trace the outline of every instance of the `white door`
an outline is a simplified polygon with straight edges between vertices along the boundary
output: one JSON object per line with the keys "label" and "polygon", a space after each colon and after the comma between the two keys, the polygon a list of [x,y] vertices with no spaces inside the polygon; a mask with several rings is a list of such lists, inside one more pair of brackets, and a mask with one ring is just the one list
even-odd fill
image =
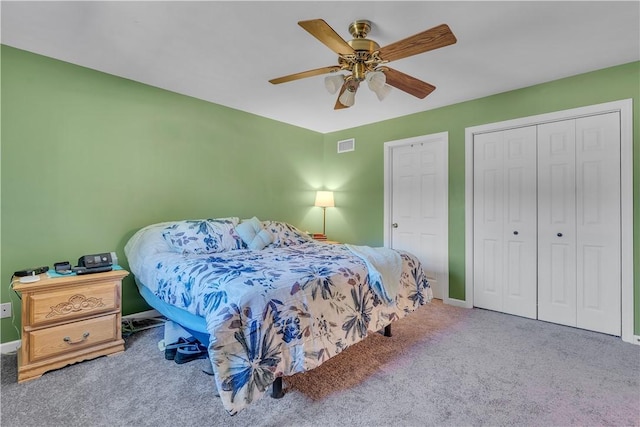
{"label": "white door", "polygon": [[[626,342],[633,342],[633,268],[634,252],[633,239],[633,158],[632,99],[623,100],[467,128],[465,141],[466,189],[465,200],[470,209],[465,213],[466,263],[466,307],[479,306],[503,311],[497,298],[508,281],[500,273],[500,264],[504,262],[504,249],[499,243],[497,223],[508,223],[500,213],[500,196],[508,185],[500,173],[499,156],[505,156],[502,151],[495,149],[503,140],[500,132],[531,126],[537,128],[537,205],[531,211],[536,212],[537,240],[537,310],[539,319],[619,336]],[[497,161],[481,161],[491,153]],[[484,142],[487,147],[475,146]]]}
{"label": "white door", "polygon": [[538,256],[539,260],[538,277],[538,319],[572,326],[576,326],[576,227],[575,223],[576,209],[575,186],[575,120],[569,120],[540,125],[538,129],[538,163],[539,167],[538,190]]}
{"label": "white door", "polygon": [[539,319],[615,335],[621,335],[621,248],[620,185],[620,137],[618,112],[601,115],[540,125],[538,135],[539,188],[538,231],[539,282],[538,287]]}
{"label": "white door", "polygon": [[419,258],[429,278],[434,297],[443,299],[448,288],[448,159],[448,139],[445,133],[436,135],[413,138],[407,143],[402,143],[391,147],[391,162],[390,185],[391,195],[390,218],[392,225],[390,236],[390,247],[411,252]]}
{"label": "white door", "polygon": [[532,126],[511,130],[482,134],[474,136],[474,247],[473,276],[475,306],[536,319],[536,152],[536,126]]}
{"label": "white door", "polygon": [[621,335],[621,270],[620,143],[620,122],[619,113],[611,113],[603,115],[576,119],[576,199],[577,215],[576,219],[577,239],[577,317],[576,322],[578,327],[615,335]]}

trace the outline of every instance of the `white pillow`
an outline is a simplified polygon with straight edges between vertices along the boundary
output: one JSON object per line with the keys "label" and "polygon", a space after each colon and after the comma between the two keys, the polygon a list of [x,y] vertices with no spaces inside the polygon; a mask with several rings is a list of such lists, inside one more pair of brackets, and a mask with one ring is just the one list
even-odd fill
{"label": "white pillow", "polygon": [[248,248],[254,250],[261,250],[272,242],[272,235],[262,228],[261,222],[254,216],[253,218],[244,221],[240,224],[236,226],[236,231],[237,233]]}
{"label": "white pillow", "polygon": [[162,235],[163,230],[175,222],[164,222],[155,224],[149,225],[137,231],[129,240],[125,246],[124,250],[131,272],[135,275],[139,275],[146,261],[147,257],[158,253],[171,251],[169,247]]}

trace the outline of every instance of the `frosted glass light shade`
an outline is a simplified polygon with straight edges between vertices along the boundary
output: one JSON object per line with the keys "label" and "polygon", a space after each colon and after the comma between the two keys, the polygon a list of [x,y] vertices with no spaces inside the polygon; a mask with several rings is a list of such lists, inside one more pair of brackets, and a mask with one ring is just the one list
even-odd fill
{"label": "frosted glass light shade", "polygon": [[317,191],[316,196],[315,202],[314,206],[321,207],[335,207],[333,192],[331,191]]}
{"label": "frosted glass light shade", "polygon": [[343,105],[347,107],[353,106],[355,102],[355,90],[351,91],[348,87],[342,94],[339,98],[339,102]]}
{"label": "frosted glass light shade", "polygon": [[344,82],[344,77],[341,73],[336,75],[330,75],[326,77],[324,81],[325,87],[329,93],[334,94],[340,89]]}
{"label": "frosted glass light shade", "polygon": [[391,86],[385,84],[385,85],[381,87],[378,89],[374,90],[374,92],[377,96],[380,101],[381,101],[386,98],[386,96],[390,93],[392,89]]}
{"label": "frosted glass light shade", "polygon": [[366,74],[366,80],[370,89],[375,92],[380,89],[384,87],[386,82],[386,77],[384,73],[379,71],[373,71]]}
{"label": "frosted glass light shade", "polygon": [[391,86],[386,84],[386,77],[384,73],[379,71],[373,71],[366,74],[366,79],[369,89],[373,91],[376,95],[381,102],[391,91]]}

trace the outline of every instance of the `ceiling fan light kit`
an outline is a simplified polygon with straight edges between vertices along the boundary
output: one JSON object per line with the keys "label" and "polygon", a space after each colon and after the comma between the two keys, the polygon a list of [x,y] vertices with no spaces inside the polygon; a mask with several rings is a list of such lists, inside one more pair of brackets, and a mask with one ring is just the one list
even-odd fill
{"label": "ceiling fan light kit", "polygon": [[350,107],[354,105],[355,101],[355,95],[358,86],[352,80],[346,87],[342,94],[340,95],[338,99],[341,104],[346,107]]}
{"label": "ceiling fan light kit", "polygon": [[329,93],[334,94],[341,88],[344,82],[344,75],[340,74],[333,74],[325,77],[325,87]]}
{"label": "ceiling fan light kit", "polygon": [[385,74],[381,71],[372,71],[366,74],[366,79],[369,89],[374,92],[381,102],[391,91],[391,86],[386,84],[386,78]]}
{"label": "ceiling fan light kit", "polygon": [[442,24],[384,47],[380,48],[379,44],[372,40],[366,38],[371,29],[371,22],[367,20],[359,20],[351,23],[348,29],[354,39],[347,42],[343,39],[322,19],[297,22],[300,26],[332,50],[338,55],[338,66],[330,66],[293,74],[270,80],[271,84],[278,84],[318,75],[340,71],[348,71],[350,75],[334,74],[326,77],[324,81],[326,89],[333,94],[340,90],[334,109],[348,108],[355,104],[355,96],[360,82],[365,81],[381,102],[388,95],[393,87],[421,99],[435,90],[435,86],[393,69],[386,66],[387,62],[411,56],[456,43],[456,38],[446,24]]}

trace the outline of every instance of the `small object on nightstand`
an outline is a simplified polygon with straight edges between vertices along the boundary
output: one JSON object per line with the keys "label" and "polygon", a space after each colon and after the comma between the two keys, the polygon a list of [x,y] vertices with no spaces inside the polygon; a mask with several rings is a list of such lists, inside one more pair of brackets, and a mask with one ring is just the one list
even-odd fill
{"label": "small object on nightstand", "polygon": [[58,262],[54,263],[54,268],[56,273],[64,275],[71,274],[72,272],[71,267],[72,269],[70,262],[66,261],[62,261],[64,262]]}
{"label": "small object on nightstand", "polygon": [[21,270],[14,272],[14,276],[19,278],[19,283],[32,283],[36,282],[40,280],[40,274],[47,272],[50,268],[47,266],[32,268]]}
{"label": "small object on nightstand", "polygon": [[92,255],[85,255],[79,258],[77,266],[71,269],[78,275],[97,273],[111,271],[113,266],[112,257],[113,252],[111,253],[103,253]]}
{"label": "small object on nightstand", "polygon": [[35,276],[46,272],[50,269],[47,265],[42,267],[31,268],[27,269],[21,270],[14,272],[14,276],[18,277]]}

